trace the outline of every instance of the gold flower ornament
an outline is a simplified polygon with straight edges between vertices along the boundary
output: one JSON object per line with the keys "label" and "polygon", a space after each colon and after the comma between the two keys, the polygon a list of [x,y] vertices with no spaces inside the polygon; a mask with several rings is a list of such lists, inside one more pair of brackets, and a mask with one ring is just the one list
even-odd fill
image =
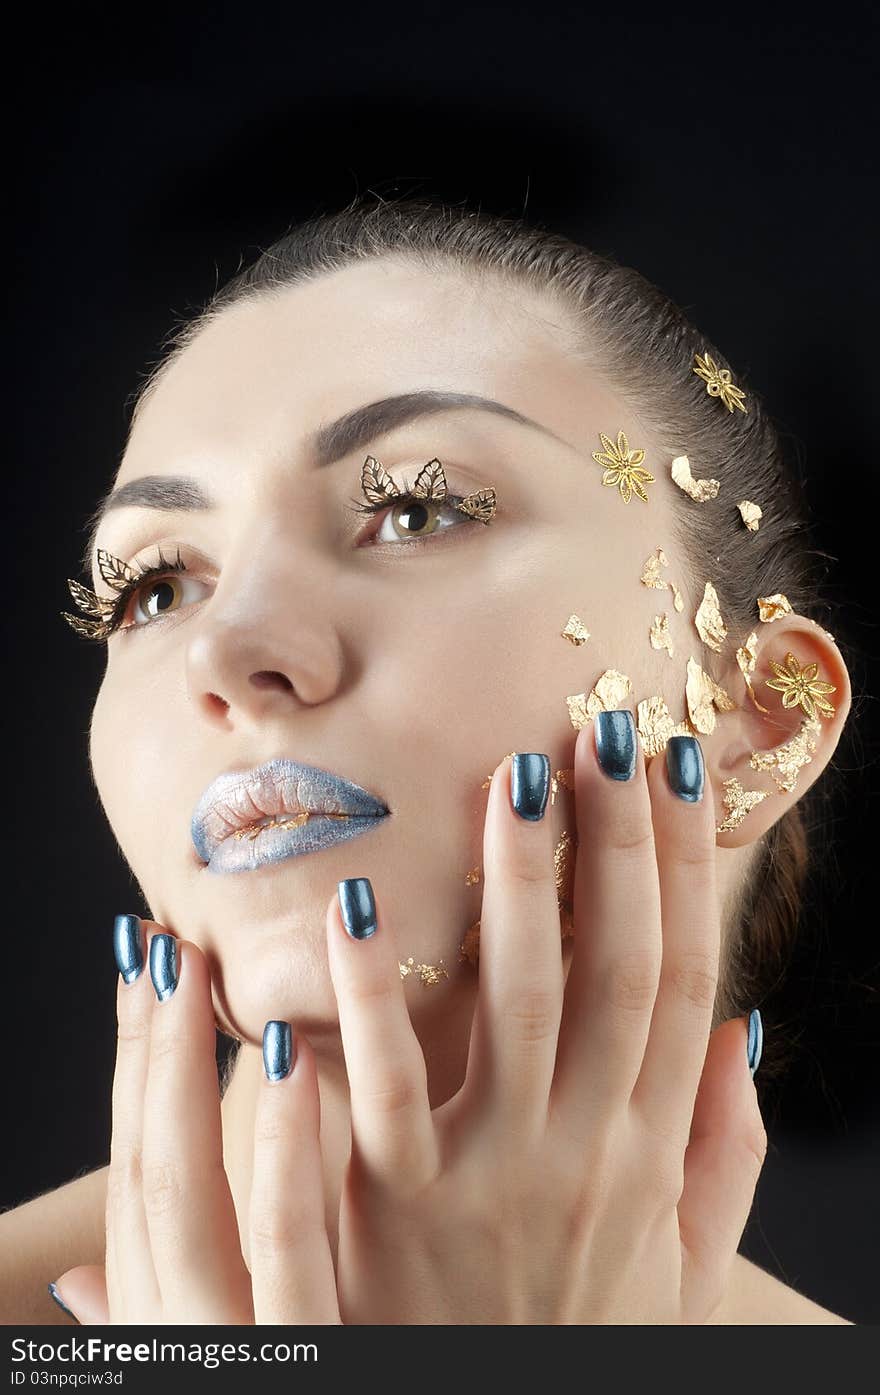
{"label": "gold flower ornament", "polygon": [[812,663],[802,667],[793,653],[787,652],[784,667],[772,660],[768,661],[776,676],[775,680],[766,680],[766,686],[782,693],[783,706],[788,709],[800,705],[809,717],[817,718],[819,714],[829,717],[834,716],[835,710],[825,695],[836,691],[836,686],[818,679],[818,663]]}
{"label": "gold flower ornament", "polygon": [[592,451],[592,457],[598,464],[607,466],[602,477],[603,485],[618,487],[624,502],[628,503],[634,492],[645,502],[649,502],[644,484],[654,482],[654,477],[640,465],[645,457],[644,449],[630,450],[624,430],[619,430],[616,446],[604,433],[599,433],[605,451]]}

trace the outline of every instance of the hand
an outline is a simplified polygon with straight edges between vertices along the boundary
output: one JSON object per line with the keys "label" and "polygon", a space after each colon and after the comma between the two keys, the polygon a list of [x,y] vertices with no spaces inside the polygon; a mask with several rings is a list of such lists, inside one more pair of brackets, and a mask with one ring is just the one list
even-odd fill
{"label": "hand", "polygon": [[[282,1081],[260,1080],[255,1124],[253,1188],[249,1214],[251,1272],[242,1257],[237,1219],[223,1160],[219,1088],[215,1060],[215,1029],[208,964],[197,944],[165,935],[162,944],[176,948],[178,983],[168,999],[159,1002],[148,969],[127,985],[120,974],[117,991],[118,1045],[113,1090],[111,1155],[107,1186],[105,1266],[77,1266],[56,1281],[62,1299],[84,1325],[107,1323],[204,1324],[339,1323],[332,1256],[325,1226],[317,1083],[314,1058],[308,1041],[295,1037],[293,1069]],[[150,960],[159,926],[151,925]]]}
{"label": "hand", "polygon": [[578,734],[575,750],[575,797],[579,844],[575,876],[572,962],[565,983],[549,820],[524,821],[511,809],[511,759],[495,768],[485,822],[478,995],[464,1083],[456,1095],[432,1111],[428,1103],[425,1062],[406,1007],[394,936],[377,906],[378,931],[362,941],[346,933],[337,896],[327,906],[328,947],[351,1091],[352,1154],[341,1197],[336,1284],[344,1323],[395,1324],[694,1324],[708,1321],[722,1298],[763,1162],[766,1138],[747,1061],[744,1021],[736,1018],[710,1033],[719,962],[720,928],[715,879],[715,809],[708,777],[702,802],[687,803],[670,789],[664,755],[646,765],[639,746],[635,776],[627,782],[609,779],[597,761],[592,722]]}

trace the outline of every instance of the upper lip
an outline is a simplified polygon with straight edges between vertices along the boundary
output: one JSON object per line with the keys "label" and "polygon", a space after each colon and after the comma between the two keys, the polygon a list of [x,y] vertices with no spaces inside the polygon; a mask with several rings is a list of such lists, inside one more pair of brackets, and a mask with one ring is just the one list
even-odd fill
{"label": "upper lip", "polygon": [[264,817],[281,814],[318,813],[368,817],[386,815],[389,811],[383,802],[361,786],[323,769],[284,758],[277,758],[253,769],[227,771],[215,779],[199,800],[191,820],[192,841],[199,858],[206,863],[223,840],[238,829],[252,825]]}

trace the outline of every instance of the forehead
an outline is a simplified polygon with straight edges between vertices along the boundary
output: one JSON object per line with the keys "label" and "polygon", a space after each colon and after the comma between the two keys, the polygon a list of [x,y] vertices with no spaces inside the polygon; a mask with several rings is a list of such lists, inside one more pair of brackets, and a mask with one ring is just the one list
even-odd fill
{"label": "forehead", "polygon": [[162,378],[137,415],[117,482],[138,474],[179,467],[182,459],[210,454],[216,462],[258,448],[287,450],[321,423],[363,403],[424,387],[475,392],[496,399],[542,422],[567,439],[575,441],[583,429],[585,370],[583,359],[573,357],[574,325],[563,305],[535,289],[449,268],[431,269],[377,258],[231,306],[204,329]]}

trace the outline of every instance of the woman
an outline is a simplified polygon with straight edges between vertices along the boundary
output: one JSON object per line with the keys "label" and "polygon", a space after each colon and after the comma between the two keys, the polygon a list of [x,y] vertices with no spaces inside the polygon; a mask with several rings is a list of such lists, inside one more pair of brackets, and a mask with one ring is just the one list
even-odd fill
{"label": "woman", "polygon": [[[806,857],[799,802],[833,756],[851,704],[847,667],[819,616],[800,503],[763,406],[674,305],[640,277],[556,235],[471,212],[409,202],[354,207],[294,229],[181,330],[140,396],[114,490],[95,514],[72,626],[109,653],[92,720],[89,757],[102,804],[154,918],[120,914],[115,925],[119,1027],[110,1167],[1,1218],[29,1277],[5,1308],[18,1319],[41,1278],[82,1322],[609,1323],[843,1322],[736,1255],[767,1143],[753,1079],[762,1048],[760,1005],[792,933]],[[214,1060],[215,1024],[242,1043],[221,1101]],[[50,1240],[76,1213],[83,1238],[76,1254]],[[768,1023],[764,1073],[782,1059]]]}

